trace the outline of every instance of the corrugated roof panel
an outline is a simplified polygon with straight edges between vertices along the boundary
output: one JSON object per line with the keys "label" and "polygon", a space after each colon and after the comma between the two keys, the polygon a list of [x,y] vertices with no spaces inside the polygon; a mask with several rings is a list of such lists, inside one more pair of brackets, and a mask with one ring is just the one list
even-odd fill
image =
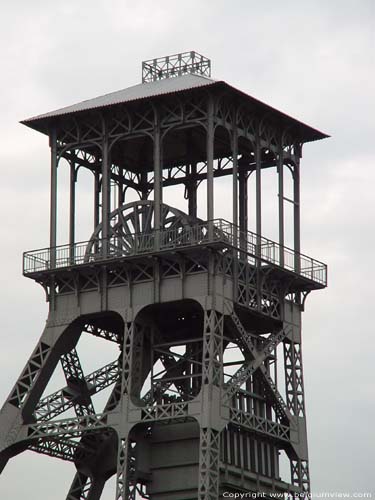
{"label": "corrugated roof panel", "polygon": [[179,77],[160,80],[148,83],[139,84],[128,88],[107,94],[56,110],[24,120],[22,123],[26,124],[29,122],[87,110],[109,106],[151,97],[166,94],[207,86],[218,82],[217,81],[203,76],[192,74],[188,74]]}
{"label": "corrugated roof panel", "polygon": [[215,80],[204,76],[193,74],[188,74],[173,78],[168,78],[147,83],[143,83],[121,90],[91,99],[53,111],[27,119],[21,122],[36,130],[40,131],[47,134],[49,119],[69,114],[101,108],[123,103],[127,103],[159,96],[177,93],[210,86],[222,85],[239,96],[245,105],[250,104],[259,111],[266,113],[271,113],[276,120],[300,127],[303,131],[302,136],[305,142],[325,138],[327,135],[303,123],[235,88],[221,80]]}

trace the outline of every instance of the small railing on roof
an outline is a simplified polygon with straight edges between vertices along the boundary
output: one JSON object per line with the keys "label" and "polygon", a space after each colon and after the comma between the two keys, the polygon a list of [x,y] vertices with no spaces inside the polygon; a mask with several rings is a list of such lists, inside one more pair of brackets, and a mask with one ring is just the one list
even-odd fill
{"label": "small railing on roof", "polygon": [[209,77],[211,76],[211,60],[194,51],[191,51],[148,60],[142,62],[142,83],[145,83],[168,78],[176,77],[191,73]]}
{"label": "small railing on roof", "polygon": [[47,248],[25,252],[23,262],[23,271],[25,275],[111,260],[149,254],[171,250],[197,247],[203,245],[220,244],[222,249],[236,249],[241,257],[255,266],[257,262],[262,266],[270,265],[289,271],[323,286],[327,285],[327,267],[324,263],[288,248],[250,231],[243,233],[234,224],[222,219],[214,219],[211,223],[207,221],[184,227],[173,227],[148,233],[132,233],[121,238],[113,237],[106,241],[102,239],[63,245],[52,248]]}

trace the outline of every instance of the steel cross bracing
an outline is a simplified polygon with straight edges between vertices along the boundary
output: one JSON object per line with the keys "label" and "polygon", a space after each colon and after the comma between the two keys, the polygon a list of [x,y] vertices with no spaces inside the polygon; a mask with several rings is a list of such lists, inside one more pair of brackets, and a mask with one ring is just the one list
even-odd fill
{"label": "steel cross bracing", "polygon": [[[279,393],[275,384],[272,380],[267,371],[267,368],[262,363],[262,358],[267,351],[267,347],[261,354],[258,353],[252,341],[251,337],[242,325],[240,320],[235,312],[232,312],[230,317],[237,329],[240,336],[240,341],[246,349],[254,364],[254,366],[258,366],[262,376],[262,381],[266,389],[273,401],[275,411],[278,417],[290,423],[291,419],[291,415],[287,406],[282,397]],[[269,347],[277,345],[277,339],[283,340],[287,333],[283,332],[280,336],[278,335],[271,338]],[[235,373],[235,379],[236,381],[234,387],[239,388],[241,384],[241,376],[237,382]]]}
{"label": "steel cross bracing", "polygon": [[95,411],[91,399],[89,391],[83,372],[77,352],[74,347],[69,353],[65,354],[61,358],[61,363],[68,387],[73,393],[72,398],[76,400],[74,404],[75,412],[78,417],[95,414]]}
{"label": "steel cross bracing", "polygon": [[[289,444],[289,427],[284,416],[290,417],[285,404],[280,404],[284,411],[278,413],[281,398],[262,363],[271,355],[279,342],[285,341],[286,329],[271,334],[267,340],[263,341],[261,351],[255,348],[251,337],[243,327],[237,315],[233,312],[225,316],[212,310],[204,314],[204,327],[202,364],[197,368],[202,375],[202,390],[211,393],[213,387],[222,387],[227,402],[230,406],[229,421],[243,429]],[[95,452],[96,443],[94,438],[89,446],[71,440],[108,430],[111,411],[118,411],[120,402],[132,390],[129,384],[133,377],[137,386],[141,383],[136,381],[141,369],[132,357],[139,358],[143,334],[134,340],[134,322],[127,322],[125,328],[121,370],[118,369],[118,362],[114,362],[84,378],[75,348],[61,357],[68,383],[85,380],[83,387],[93,386],[90,392],[94,393],[121,378],[121,389],[116,398],[117,403],[109,413],[99,414],[84,414],[93,412],[89,403],[83,406],[83,396],[78,397],[82,403],[74,405],[74,395],[66,397],[69,387],[53,394],[41,400],[34,413],[41,422],[27,425],[27,437],[33,450],[66,460],[75,461],[80,457],[86,457]],[[255,372],[259,372],[274,393],[275,412],[282,421],[278,422],[232,407],[230,400],[236,401],[242,386]],[[200,484],[200,499],[215,498],[216,492],[212,485],[218,485],[220,454],[220,432],[209,426],[201,429]],[[233,337],[250,356],[251,368],[246,363],[225,386],[221,385],[224,317],[226,324],[234,324],[238,332]],[[143,400],[149,405],[143,409],[141,420],[147,422],[185,420],[189,418],[189,407],[184,401],[165,404],[156,403],[169,388],[169,379],[164,386],[157,386],[160,392],[155,401],[147,393]],[[171,378],[178,373],[184,373],[188,364],[194,361],[188,352],[183,356],[176,356],[167,346],[163,347],[163,339],[159,337],[155,351],[165,363],[164,378]],[[124,456],[128,456],[126,464],[130,461],[127,442],[128,436],[120,440],[117,484],[118,498],[126,498],[124,491],[134,492],[142,486],[126,483],[126,478]],[[98,481],[78,471],[67,498],[72,498],[80,491],[81,498],[94,487],[99,489]],[[308,490],[307,461],[292,461],[293,483]],[[297,380],[297,391],[293,391],[293,383],[288,381],[288,393],[298,398],[302,390],[299,360],[296,367],[299,377],[291,376],[293,380]],[[75,405],[78,416],[74,418],[47,422],[51,418]],[[288,362],[285,366],[289,373],[295,364],[290,361],[289,342],[284,342]],[[187,397],[184,385],[180,385],[181,397]],[[299,408],[292,398],[288,406]],[[138,333],[148,329],[137,326]],[[199,343],[193,342],[198,345],[197,354],[201,352]],[[293,357],[300,359],[299,353]],[[134,344],[140,346],[134,350]],[[233,335],[233,327],[229,331]]]}
{"label": "steel cross bracing", "polygon": [[[52,394],[41,399],[37,405],[34,413],[36,418],[40,421],[52,419],[74,406],[75,395],[68,386]],[[119,366],[118,361],[114,361],[86,376],[85,381],[86,386],[90,388],[90,393],[97,393],[116,382],[119,376]]]}
{"label": "steel cross bracing", "polygon": [[[288,340],[292,332],[291,326],[271,336],[266,342],[266,346],[262,352],[257,351],[253,343],[252,336],[244,329],[238,316],[233,312],[229,317],[238,330],[240,341],[247,349],[247,353],[250,355],[251,361],[243,364],[241,368],[234,374],[226,386],[226,397],[228,398],[235,393],[246,380],[259,368],[263,379],[263,383],[274,408],[276,414],[282,423],[276,423],[247,413],[236,408],[231,408],[231,421],[245,428],[250,420],[252,429],[262,428],[262,431],[279,440],[289,441],[289,429],[294,426],[292,414],[304,417],[304,396],[300,344]],[[280,341],[284,341],[286,385],[287,404],[279,393],[266,368],[262,363],[266,352],[270,355]],[[307,460],[295,460],[291,459],[291,468],[292,482],[305,492],[309,493],[309,473]]]}
{"label": "steel cross bracing", "polygon": [[[162,393],[167,391],[174,378],[183,373],[189,361],[198,365],[198,376],[202,371],[200,363],[189,359],[188,352],[183,356],[174,355],[165,347],[160,349],[156,343],[155,352],[159,354],[166,368],[163,378],[167,379],[163,386],[158,383],[157,406],[147,393],[143,401],[152,403],[150,409],[145,408],[142,414],[143,421],[156,421],[189,418],[188,405],[182,403],[159,404]],[[226,400],[230,400],[251,375],[261,366],[263,361],[271,354],[279,342],[283,341],[288,333],[287,329],[276,331],[266,340],[262,342],[262,348],[258,351],[253,344],[253,336],[244,330],[237,315],[233,311],[225,320],[235,326],[238,332],[235,336],[241,347],[246,349],[251,361],[245,363],[225,386]],[[86,387],[94,386],[89,391],[94,393],[117,380],[119,375],[118,363],[114,362],[84,378],[79,366],[75,349],[61,358],[69,382],[73,378],[86,381]],[[61,437],[60,448],[69,436],[82,437],[86,431],[102,428],[102,420],[94,424],[95,420],[86,425],[84,420],[81,424],[74,419],[59,422],[50,426],[34,425],[29,428],[29,438],[49,439],[49,443],[54,443],[50,439]],[[260,434],[267,435],[279,441],[288,441],[288,426],[231,408],[230,419],[234,424]],[[68,387],[40,401],[34,414],[45,420],[62,412],[74,405],[74,393]],[[57,445],[52,446],[42,443],[38,446],[34,445],[33,450],[71,460],[74,455],[56,451]],[[220,378],[219,374],[214,376],[215,370],[220,369],[220,363],[216,354],[206,366],[204,380],[208,380],[208,372],[216,384]],[[280,404],[281,396],[275,391],[273,397],[276,414],[284,421],[287,414],[285,403]],[[205,318],[208,331],[215,328],[211,323],[217,323],[217,315],[212,313]],[[261,371],[269,390],[274,391],[275,387],[267,372],[262,366]],[[206,352],[216,351],[221,343],[214,342],[215,334],[206,346]],[[290,373],[291,367],[289,343],[286,343],[286,368]],[[302,462],[293,467],[294,475],[303,470],[306,476],[306,464]],[[125,369],[123,373],[128,374],[128,363],[126,355],[123,362]],[[298,374],[298,393],[301,394],[301,378]],[[296,484],[306,485],[306,481],[297,479]],[[288,388],[292,387],[291,374],[288,379]],[[112,337],[107,331],[105,338],[112,341]],[[115,408],[117,406],[121,395],[117,395]],[[78,411],[84,414],[85,410],[78,406]],[[184,398],[184,388],[183,383],[180,387]],[[294,357],[299,360],[298,349]],[[84,331],[93,330],[84,326]],[[294,394],[290,388],[288,394]],[[132,324],[128,323],[131,331]],[[297,365],[297,372],[301,371]],[[130,376],[126,375],[124,381]],[[203,434],[201,439],[206,439]],[[103,416],[105,422],[107,417]]]}

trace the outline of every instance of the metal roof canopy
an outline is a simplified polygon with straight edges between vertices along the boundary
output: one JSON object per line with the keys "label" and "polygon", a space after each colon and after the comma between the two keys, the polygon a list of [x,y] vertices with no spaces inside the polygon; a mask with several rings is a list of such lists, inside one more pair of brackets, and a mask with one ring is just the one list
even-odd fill
{"label": "metal roof canopy", "polygon": [[196,74],[185,74],[185,75],[143,83],[101,96],[43,114],[21,121],[25,125],[44,134],[48,134],[52,122],[60,117],[71,115],[79,115],[92,110],[103,110],[113,106],[129,103],[135,103],[147,100],[152,100],[173,94],[186,94],[204,88],[209,88],[213,90],[223,90],[230,94],[241,104],[245,107],[260,115],[266,115],[274,123],[283,127],[292,127],[297,130],[302,142],[309,142],[329,137],[329,136],[303,123],[239,90],[222,80],[216,80]]}

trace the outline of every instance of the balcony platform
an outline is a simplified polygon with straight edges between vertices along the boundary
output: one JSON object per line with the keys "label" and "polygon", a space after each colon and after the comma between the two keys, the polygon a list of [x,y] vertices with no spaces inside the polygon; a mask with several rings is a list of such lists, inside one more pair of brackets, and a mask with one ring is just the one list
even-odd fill
{"label": "balcony platform", "polygon": [[324,263],[290,249],[250,231],[244,233],[231,223],[222,219],[217,219],[178,229],[170,228],[148,233],[137,233],[125,235],[123,240],[112,238],[108,240],[93,240],[25,252],[23,258],[23,275],[39,281],[50,275],[82,270],[93,267],[108,266],[117,266],[121,263],[137,261],[146,257],[159,257],[176,254],[196,254],[203,258],[202,248],[211,249],[223,254],[230,254],[247,263],[250,267],[260,267],[264,272],[269,271],[276,280],[286,279],[295,281],[295,290],[307,290],[320,289],[327,286],[327,267]]}

